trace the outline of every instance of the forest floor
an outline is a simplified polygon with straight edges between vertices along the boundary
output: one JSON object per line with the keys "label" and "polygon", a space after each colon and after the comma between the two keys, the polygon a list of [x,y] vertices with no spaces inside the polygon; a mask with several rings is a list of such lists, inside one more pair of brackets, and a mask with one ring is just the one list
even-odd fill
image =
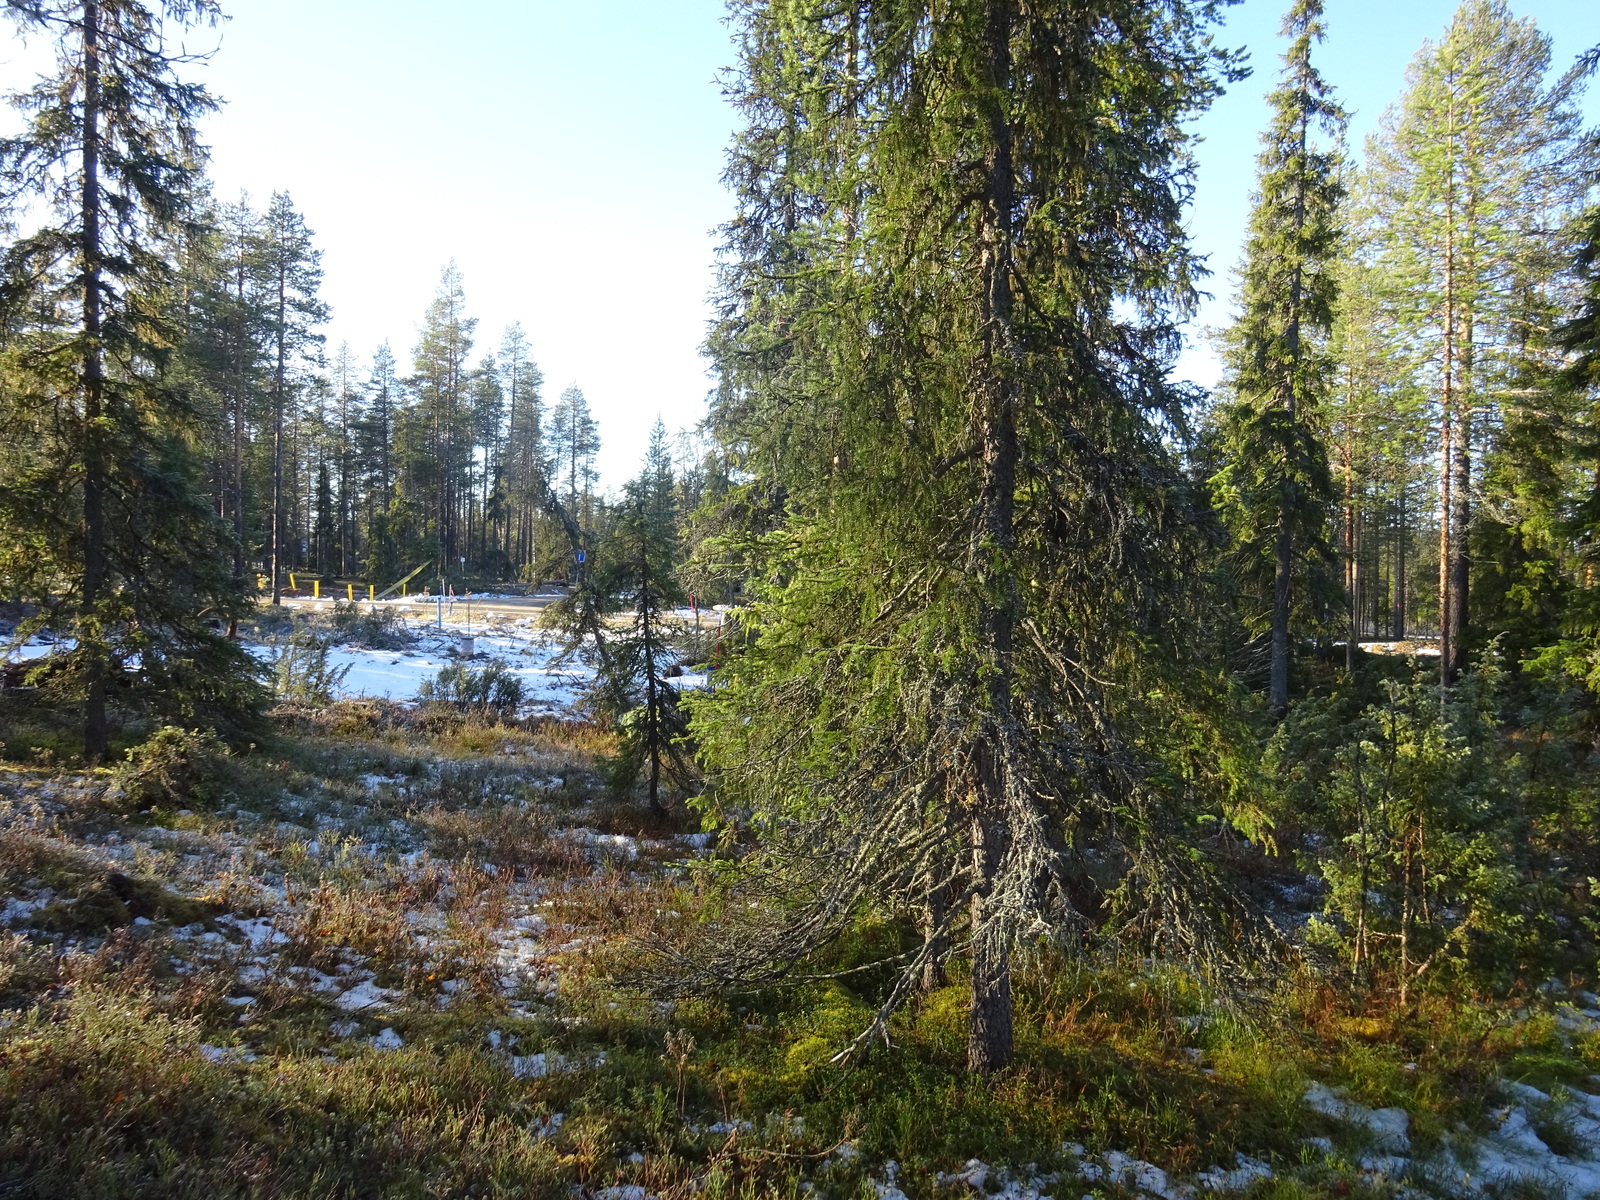
{"label": "forest floor", "polygon": [[[280,709],[273,737],[222,762],[207,784],[136,808],[111,774],[85,772],[11,737],[0,770],[0,1195],[38,1197],[758,1197],[1064,1197],[1586,1195],[1600,1192],[1600,1012],[1595,996],[1551,990],[1526,1007],[1441,997],[1356,1003],[1305,968],[1252,1009],[1224,1008],[1179,971],[1035,959],[1018,981],[1017,1064],[988,1080],[965,1075],[964,988],[959,974],[895,1019],[892,1042],[850,1069],[829,1061],[868,1022],[883,980],[871,971],[755,995],[667,999],[629,989],[628,970],[653,939],[692,946],[696,924],[718,918],[705,866],[733,854],[683,810],[664,820],[603,788],[596,768],[610,737],[568,714],[490,726],[444,711],[373,700]],[[905,932],[888,922],[864,927],[825,964],[836,971],[883,955]],[[8,732],[44,727],[15,695],[0,703]]]}

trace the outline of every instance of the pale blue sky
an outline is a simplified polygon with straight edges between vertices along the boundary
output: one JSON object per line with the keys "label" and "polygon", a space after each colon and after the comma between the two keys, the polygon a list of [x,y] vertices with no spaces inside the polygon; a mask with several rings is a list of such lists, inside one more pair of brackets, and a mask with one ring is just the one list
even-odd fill
{"label": "pale blue sky", "polygon": [[[506,322],[522,320],[552,395],[573,381],[584,388],[601,423],[603,476],[613,486],[633,471],[657,411],[676,429],[699,421],[710,382],[699,349],[705,328],[715,228],[731,211],[719,178],[734,119],[714,80],[733,54],[720,0],[455,0],[222,0],[232,18],[220,31],[220,50],[197,75],[229,103],[206,127],[219,195],[288,189],[324,248],[330,347],[346,338],[363,358],[385,337],[405,364],[442,265],[453,257],[462,269],[482,351],[494,347]],[[1217,298],[1201,315],[1201,324],[1222,322],[1244,222],[1265,92],[1277,65],[1277,29],[1287,0],[1248,0],[1230,11],[1224,40],[1250,47],[1258,70],[1199,123],[1201,171],[1191,222],[1197,248],[1211,256]],[[1329,37],[1319,61],[1352,113],[1355,146],[1402,87],[1405,67],[1425,37],[1437,37],[1454,10],[1453,0],[1328,0]],[[1600,38],[1600,5],[1593,0],[1512,0],[1553,36],[1559,68]],[[1197,349],[1181,363],[1185,375],[1210,383],[1216,372],[1208,351]],[[20,84],[27,59],[12,54],[6,84]]]}

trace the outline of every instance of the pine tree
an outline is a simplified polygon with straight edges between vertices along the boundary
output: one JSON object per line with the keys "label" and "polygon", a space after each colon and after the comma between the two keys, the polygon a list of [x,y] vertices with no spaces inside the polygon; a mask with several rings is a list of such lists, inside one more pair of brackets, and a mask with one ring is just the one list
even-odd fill
{"label": "pine tree", "polygon": [[356,359],[348,343],[342,341],[334,358],[333,375],[337,412],[337,425],[334,431],[334,453],[337,484],[336,516],[339,575],[350,575],[357,556],[357,537],[355,515],[357,505],[355,433],[361,419],[360,397],[356,381],[357,369]]}
{"label": "pine tree", "polygon": [[391,527],[392,511],[395,500],[395,479],[392,462],[398,400],[394,357],[386,341],[375,352],[367,385],[364,415],[356,427],[356,472],[361,481],[365,511],[366,571],[370,579],[387,579],[395,574],[400,562]]}
{"label": "pine tree", "polygon": [[[471,386],[470,407],[471,440],[474,445],[469,463],[468,536],[469,559],[480,573],[487,571],[489,556],[489,528],[491,517],[491,495],[502,469],[501,463],[506,414],[506,397],[498,375],[498,364],[494,355],[486,355],[474,375]],[[478,474],[477,485],[471,485],[470,476],[475,468]]]}
{"label": "pine tree", "polygon": [[1474,520],[1474,452],[1499,424],[1498,400],[1525,369],[1527,288],[1549,284],[1550,216],[1571,208],[1578,172],[1572,149],[1577,125],[1570,97],[1545,87],[1551,44],[1530,19],[1516,19],[1502,0],[1466,0],[1438,44],[1426,44],[1409,69],[1407,91],[1367,150],[1371,177],[1385,190],[1379,206],[1387,245],[1383,265],[1407,303],[1414,337],[1427,351],[1436,401],[1439,473],[1439,599],[1442,684],[1452,684],[1469,653],[1470,541]]}
{"label": "pine tree", "polygon": [[414,484],[413,501],[426,528],[430,528],[432,547],[442,578],[456,571],[459,549],[465,549],[461,534],[470,470],[471,419],[469,397],[472,374],[469,363],[477,319],[467,317],[462,276],[453,261],[444,268],[436,294],[425,315],[422,332],[413,357],[412,386],[416,395],[417,441],[411,445],[408,470]]}
{"label": "pine tree", "polygon": [[194,720],[219,720],[248,708],[257,696],[243,653],[207,628],[202,613],[230,618],[240,604],[225,567],[228,536],[201,492],[198,415],[169,372],[170,349],[178,341],[171,262],[191,221],[200,153],[193,122],[214,105],[204,90],[175,74],[184,56],[167,48],[163,22],[180,26],[217,17],[209,0],[171,0],[155,9],[133,0],[40,1],[5,8],[25,32],[41,32],[56,44],[57,70],[14,100],[26,121],[21,133],[0,143],[5,218],[33,229],[6,249],[3,265],[9,420],[24,422],[38,438],[25,465],[7,475],[0,490],[8,573],[42,603],[44,618],[76,641],[67,662],[84,706],[84,757],[97,762],[107,750],[109,686],[115,676],[140,703]]}
{"label": "pine tree", "polygon": [[243,195],[236,203],[207,206],[203,237],[190,244],[201,247],[203,263],[186,256],[187,271],[195,277],[195,291],[186,322],[186,336],[179,355],[217,408],[212,422],[217,450],[217,510],[233,527],[232,563],[234,586],[241,596],[253,594],[246,571],[253,531],[252,494],[247,485],[247,456],[264,397],[266,315],[262,307],[259,217],[251,208]]}
{"label": "pine tree", "polygon": [[519,323],[507,327],[501,343],[498,366],[507,406],[505,480],[508,514],[504,531],[506,559],[515,567],[536,569],[536,536],[549,469],[546,452],[543,405],[540,391],[543,380],[541,371],[531,359],[527,339]]}
{"label": "pine tree", "polygon": [[726,316],[713,339],[722,376],[716,411],[756,519],[722,541],[757,589],[738,652],[693,709],[717,794],[753,808],[767,845],[751,884],[782,895],[766,927],[730,929],[696,979],[770,978],[842,932],[869,905],[923,913],[923,941],[897,968],[867,1045],[929,967],[958,945],[971,952],[968,1066],[982,1073],[1011,1055],[1013,950],[1024,937],[1072,945],[1109,902],[1089,861],[1123,863],[1113,935],[1180,953],[1206,953],[1208,927],[1185,902],[1209,888],[1205,871],[1173,838],[1189,797],[1156,789],[1129,741],[1146,726],[1130,700],[1183,673],[1181,589],[1194,565],[1192,500],[1167,436],[1186,427],[1181,396],[1165,382],[1193,272],[1179,220],[1189,169],[1180,123],[1206,104],[1215,86],[1205,6],[960,0],[932,6],[895,0],[739,4],[745,59],[736,97],[749,123],[730,162],[740,198],[722,284]]}
{"label": "pine tree", "polygon": [[[321,253],[312,243],[312,234],[286,192],[274,193],[262,221],[260,250],[269,353],[271,420],[271,503],[267,521],[267,569],[273,604],[280,604],[286,560],[291,561],[296,548],[287,510],[293,502],[294,460],[290,446],[297,418],[296,404],[302,383],[299,372],[307,363],[314,364],[323,339],[315,328],[327,320],[328,310],[317,294],[322,280]],[[286,539],[291,546],[288,557],[284,551]]]}
{"label": "pine tree", "polygon": [[1387,292],[1384,275],[1374,264],[1374,250],[1365,221],[1356,221],[1347,256],[1339,265],[1338,305],[1327,351],[1335,366],[1325,403],[1335,476],[1341,493],[1338,520],[1349,621],[1346,643],[1346,667],[1355,668],[1358,643],[1366,634],[1403,640],[1414,617],[1410,608],[1417,514],[1425,509],[1425,398],[1417,383],[1414,357],[1402,324],[1393,317],[1401,302]]}
{"label": "pine tree", "polygon": [[566,504],[570,509],[577,510],[580,498],[593,481],[593,461],[599,447],[597,423],[593,419],[582,391],[575,384],[563,390],[551,413],[549,435],[557,476],[565,485]]}
{"label": "pine tree", "polygon": [[[581,524],[591,524],[590,502],[591,490],[596,478],[594,463],[600,447],[597,423],[592,416],[583,393],[575,384],[563,391],[550,413],[548,440],[556,481],[565,486],[565,509]],[[580,563],[573,562],[574,578],[580,578],[584,574]]]}
{"label": "pine tree", "polygon": [[1270,679],[1267,702],[1281,714],[1289,703],[1292,593],[1298,576],[1301,591],[1313,591],[1318,571],[1331,557],[1325,517],[1332,498],[1322,411],[1331,366],[1323,344],[1333,319],[1336,278],[1330,267],[1342,237],[1339,209],[1344,192],[1338,149],[1316,145],[1318,131],[1337,143],[1344,129],[1344,115],[1311,60],[1312,46],[1323,38],[1321,0],[1297,0],[1285,18],[1281,34],[1290,40],[1280,85],[1268,96],[1273,114],[1257,164],[1258,180],[1241,278],[1240,317],[1230,333],[1231,388],[1236,398],[1222,415],[1228,462],[1215,482],[1227,501],[1240,544],[1236,556],[1246,577],[1269,576]]}

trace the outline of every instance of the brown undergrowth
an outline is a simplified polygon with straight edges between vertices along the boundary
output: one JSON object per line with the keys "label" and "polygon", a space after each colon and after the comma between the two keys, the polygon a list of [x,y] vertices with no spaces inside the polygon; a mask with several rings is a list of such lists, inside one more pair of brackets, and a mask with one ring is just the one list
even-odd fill
{"label": "brown undergrowth", "polygon": [[664,1000],[622,987],[647,943],[667,938],[691,950],[704,922],[719,919],[683,834],[695,819],[681,808],[665,822],[603,790],[593,767],[608,738],[588,725],[473,726],[375,703],[282,713],[276,740],[240,757],[237,801],[206,810],[99,811],[92,781],[60,768],[22,767],[7,778],[7,819],[0,833],[0,901],[16,912],[0,946],[0,1192],[12,1196],[433,1197],[648,1195],[660,1197],[875,1196],[890,1178],[910,1198],[971,1195],[947,1176],[975,1157],[1053,1196],[1127,1195],[1116,1183],[1077,1178],[1078,1156],[1121,1150],[1182,1175],[1247,1154],[1271,1160],[1278,1177],[1253,1186],[1263,1196],[1345,1196],[1393,1192],[1306,1150],[1306,1136],[1348,1137],[1301,1103],[1310,1080],[1341,1086],[1362,1103],[1405,1107],[1420,1144],[1482,1119],[1501,1078],[1577,1089],[1600,1064],[1600,1038],[1572,1039],[1544,1011],[1427,995],[1402,1006],[1382,987],[1355,994],[1306,968],[1251,1009],[1224,1008],[1189,975],[1139,962],[1083,962],[1037,953],[1019,976],[1017,1064],[989,1080],[965,1075],[965,985],[960,973],[894,1018],[889,1044],[847,1070],[829,1062],[873,1013],[875,975],[849,973],[904,935],[893,918],[867,923],[805,968],[825,976],[762,992]]}

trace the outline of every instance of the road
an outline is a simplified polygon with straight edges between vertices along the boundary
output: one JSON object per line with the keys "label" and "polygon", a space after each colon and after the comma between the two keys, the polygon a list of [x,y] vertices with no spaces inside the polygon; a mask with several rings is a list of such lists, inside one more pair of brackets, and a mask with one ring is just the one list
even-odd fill
{"label": "road", "polygon": [[[471,614],[474,621],[498,615],[514,618],[534,617],[546,606],[561,598],[559,593],[547,593],[535,596],[488,599],[473,598],[470,603]],[[437,597],[391,598],[376,602],[384,608],[399,611],[412,618],[432,617],[437,614]],[[305,597],[282,597],[282,604],[287,607],[331,608],[335,598],[326,596],[320,599]],[[452,613],[448,599],[446,603],[446,619],[452,623],[465,622],[469,603],[462,597],[456,597]]]}

